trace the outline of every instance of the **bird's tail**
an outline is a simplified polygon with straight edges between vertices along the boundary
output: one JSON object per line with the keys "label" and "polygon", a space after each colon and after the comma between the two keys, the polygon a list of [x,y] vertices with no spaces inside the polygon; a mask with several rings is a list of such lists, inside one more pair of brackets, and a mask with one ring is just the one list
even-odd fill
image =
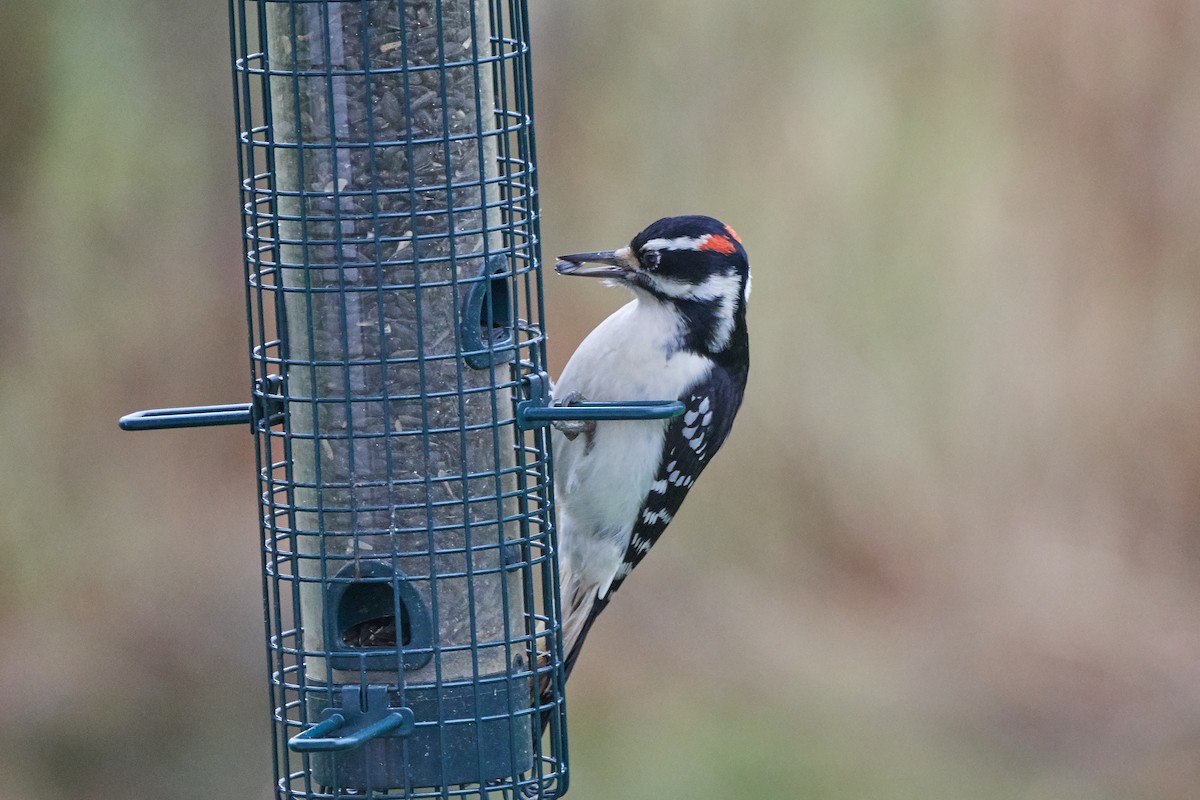
{"label": "bird's tail", "polygon": [[[563,620],[562,637],[565,656],[562,681],[567,680],[579,655],[583,642],[595,620],[608,604],[610,597],[599,598],[599,584],[581,581],[575,574],[563,574],[562,578]],[[552,675],[546,674],[539,684],[539,703],[544,709],[553,699]],[[544,732],[551,715],[544,711],[542,717],[542,731]]]}
{"label": "bird's tail", "polygon": [[564,593],[563,632],[563,650],[565,657],[563,680],[566,680],[572,670],[581,650],[583,642],[595,620],[608,604],[609,598],[599,598],[599,584],[595,583],[584,584],[569,576]]}

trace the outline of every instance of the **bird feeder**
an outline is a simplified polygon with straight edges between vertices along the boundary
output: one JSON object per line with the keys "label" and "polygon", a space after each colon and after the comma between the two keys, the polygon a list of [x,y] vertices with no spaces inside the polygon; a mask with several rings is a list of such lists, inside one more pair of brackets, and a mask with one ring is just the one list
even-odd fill
{"label": "bird feeder", "polygon": [[123,429],[147,429],[249,423],[256,441],[277,798],[557,797],[566,791],[565,724],[549,439],[545,426],[554,419],[649,419],[678,415],[679,402],[552,407],[546,375],[526,1],[522,0],[230,0],[253,397],[252,403],[141,411],[121,419]]}
{"label": "bird feeder", "polygon": [[[277,797],[556,797],[566,790],[566,771],[548,445],[543,421],[517,426],[518,404],[546,405],[527,21],[523,0],[366,0],[358,2],[235,0],[230,4],[254,398],[253,404],[144,411],[122,420],[126,428],[180,427],[249,421],[257,442]],[[555,688],[550,702],[539,703],[539,685]]]}

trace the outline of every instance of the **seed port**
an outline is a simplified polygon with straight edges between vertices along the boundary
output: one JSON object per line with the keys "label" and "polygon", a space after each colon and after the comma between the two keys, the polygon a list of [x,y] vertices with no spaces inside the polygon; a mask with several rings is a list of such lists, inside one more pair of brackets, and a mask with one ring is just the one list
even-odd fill
{"label": "seed port", "polygon": [[512,306],[509,291],[508,260],[502,255],[495,255],[487,259],[478,279],[472,283],[464,303],[461,332],[464,360],[472,369],[486,369],[490,366],[511,362],[515,356]]}
{"label": "seed port", "polygon": [[431,658],[431,622],[423,599],[407,576],[387,563],[376,560],[347,564],[330,582],[325,606],[330,617],[325,625],[333,669],[386,669],[395,665],[397,657],[402,657],[404,670],[413,670],[424,666]]}

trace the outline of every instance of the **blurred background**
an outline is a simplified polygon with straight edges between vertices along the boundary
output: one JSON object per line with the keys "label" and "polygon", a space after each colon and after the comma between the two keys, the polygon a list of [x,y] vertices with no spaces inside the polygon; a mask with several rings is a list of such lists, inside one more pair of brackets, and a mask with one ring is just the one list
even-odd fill
{"label": "blurred background", "polygon": [[[755,267],[751,388],[734,434],[665,538],[596,627],[570,690],[573,800],[762,797],[833,799],[1183,800],[1200,782],[1200,178],[1200,6],[1191,0],[987,0],[983,2],[837,0],[532,0],[545,255],[618,246],[656,216],[692,212],[716,215],[740,231]],[[269,798],[271,789],[252,440],[242,428],[122,435],[115,419],[134,408],[241,401],[249,395],[225,2],[4,0],[0,15],[0,477],[0,798]],[[547,276],[553,367],[623,297],[617,292]]]}

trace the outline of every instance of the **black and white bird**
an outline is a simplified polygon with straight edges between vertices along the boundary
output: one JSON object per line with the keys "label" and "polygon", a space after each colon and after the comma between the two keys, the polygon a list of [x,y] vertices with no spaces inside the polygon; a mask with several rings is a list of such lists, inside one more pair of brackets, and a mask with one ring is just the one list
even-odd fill
{"label": "black and white bird", "polygon": [[696,479],[726,439],[743,398],[749,363],[746,309],[752,283],[746,252],[734,229],[710,217],[693,215],[660,219],[635,236],[627,246],[611,251],[560,256],[555,268],[562,274],[602,278],[631,290],[634,299],[607,318],[586,337],[569,360],[554,387],[555,403],[566,406],[575,401],[680,400],[686,405],[684,414],[671,420],[558,423],[552,435],[559,530],[565,669],[569,676],[591,625],[635,566],[644,558],[673,518]]}

